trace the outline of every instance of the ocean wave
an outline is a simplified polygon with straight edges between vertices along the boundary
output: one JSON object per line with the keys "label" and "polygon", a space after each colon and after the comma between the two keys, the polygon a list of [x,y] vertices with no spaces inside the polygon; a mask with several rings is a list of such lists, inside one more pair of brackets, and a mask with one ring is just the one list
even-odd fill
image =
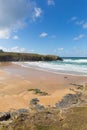
{"label": "ocean wave", "polygon": [[74,60],[76,59],[64,59],[64,62],[68,62],[79,63],[87,63],[87,59],[80,59]]}
{"label": "ocean wave", "polygon": [[38,69],[49,70],[49,71],[59,73],[57,72],[70,73],[68,74],[72,73],[70,74],[74,73],[74,74],[78,73],[82,75],[87,75],[87,65],[81,65],[69,64],[65,64],[62,62],[58,64],[59,63],[49,62],[17,62],[17,64],[21,65],[23,67],[28,67],[26,68],[31,67]]}

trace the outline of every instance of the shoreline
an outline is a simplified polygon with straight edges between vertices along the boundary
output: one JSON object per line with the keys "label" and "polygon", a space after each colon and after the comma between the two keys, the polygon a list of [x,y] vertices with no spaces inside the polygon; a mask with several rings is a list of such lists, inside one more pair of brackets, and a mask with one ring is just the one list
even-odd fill
{"label": "shoreline", "polygon": [[[70,93],[74,93],[69,89],[71,88],[75,88],[75,86],[74,85],[70,85],[70,83],[77,84],[81,84],[86,83],[87,79],[87,77],[65,75],[61,74],[55,74],[38,70],[31,68],[19,67],[21,66],[10,63],[6,63],[1,66],[0,67],[0,105],[0,111],[7,111],[12,108],[13,109],[28,108],[29,106],[29,101],[33,98],[37,98],[39,99],[41,104],[45,106],[49,106],[47,105],[53,106],[59,101],[67,94]],[[39,89],[44,92],[46,92],[49,94],[46,96],[42,96],[37,94],[37,95],[32,92],[29,92],[28,89],[33,89],[31,88],[35,89]]]}
{"label": "shoreline", "polygon": [[[11,63],[19,66],[20,66],[24,68],[28,68],[42,71],[55,74],[59,75],[63,75],[74,76],[83,77],[87,77],[87,75],[84,75],[80,73],[82,72],[78,72],[74,73],[72,70],[69,74],[69,70],[68,73],[64,71],[60,70],[55,71],[55,70],[50,69],[46,68],[47,69],[43,68],[34,66],[28,66],[28,67],[21,64],[21,65],[17,63],[19,62],[15,63],[17,62],[13,62]],[[22,63],[22,62],[21,61],[21,63]],[[58,73],[58,71],[59,71],[59,72]],[[76,75],[76,73],[77,73],[77,74]]]}

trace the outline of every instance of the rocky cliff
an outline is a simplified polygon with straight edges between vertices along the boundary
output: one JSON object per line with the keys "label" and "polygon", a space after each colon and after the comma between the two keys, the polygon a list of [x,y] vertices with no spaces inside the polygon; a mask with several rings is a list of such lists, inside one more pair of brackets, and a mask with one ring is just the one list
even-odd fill
{"label": "rocky cliff", "polygon": [[38,54],[26,53],[17,53],[9,52],[5,52],[1,51],[0,54],[0,61],[49,61],[62,60],[62,58],[58,56],[52,55],[42,55]]}

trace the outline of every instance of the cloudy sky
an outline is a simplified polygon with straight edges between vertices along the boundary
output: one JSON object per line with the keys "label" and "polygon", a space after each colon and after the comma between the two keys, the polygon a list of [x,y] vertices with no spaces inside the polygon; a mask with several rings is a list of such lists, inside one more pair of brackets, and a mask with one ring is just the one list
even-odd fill
{"label": "cloudy sky", "polygon": [[23,52],[28,52],[46,54],[54,54],[62,56],[87,56],[87,0],[0,0],[0,49],[3,49],[4,51]]}

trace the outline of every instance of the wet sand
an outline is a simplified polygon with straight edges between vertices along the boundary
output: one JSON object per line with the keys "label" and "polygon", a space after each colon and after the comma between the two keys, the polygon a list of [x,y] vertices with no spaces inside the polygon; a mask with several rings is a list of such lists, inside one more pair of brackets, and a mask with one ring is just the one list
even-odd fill
{"label": "wet sand", "polygon": [[[56,103],[63,98],[63,96],[69,93],[74,93],[69,89],[76,87],[70,84],[72,83],[75,84],[82,84],[87,83],[87,77],[81,76],[73,76],[69,75],[57,74],[52,73],[39,70],[37,70],[30,68],[26,68],[10,63],[1,63],[0,66],[0,112],[5,111],[7,111],[11,109],[28,108],[29,108],[29,101],[33,98],[37,98],[39,99],[41,104],[46,106],[51,105],[49,106],[54,106],[55,104]],[[48,95],[47,96],[43,96],[37,95],[32,92],[31,92],[27,90],[32,88],[39,89],[48,93]]]}

